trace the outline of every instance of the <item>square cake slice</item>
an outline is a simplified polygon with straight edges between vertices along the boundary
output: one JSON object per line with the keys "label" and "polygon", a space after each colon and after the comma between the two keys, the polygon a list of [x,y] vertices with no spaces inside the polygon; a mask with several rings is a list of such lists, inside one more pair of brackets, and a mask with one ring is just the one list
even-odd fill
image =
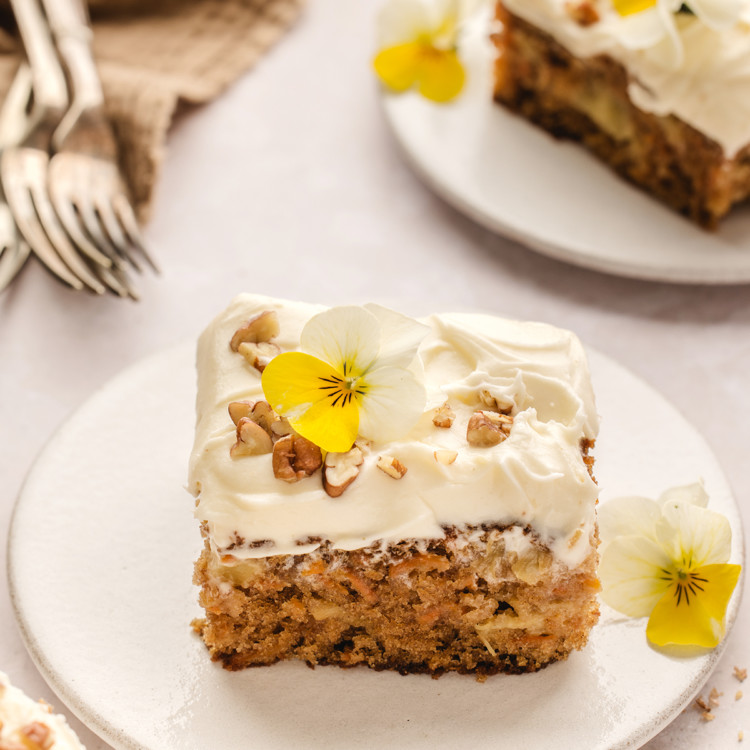
{"label": "square cake slice", "polygon": [[[598,616],[596,486],[590,452],[597,434],[598,420],[584,350],[575,335],[547,324],[517,322],[480,314],[439,314],[417,322],[381,307],[331,308],[242,294],[207,327],[198,344],[197,426],[189,479],[205,544],[194,571],[206,617],[194,623],[213,657],[232,670],[287,660],[437,674],[449,671],[478,674],[532,672],[583,647]],[[370,360],[384,364],[378,375],[371,363],[348,384],[362,408],[354,442],[321,449],[300,409],[285,409],[272,385],[279,373],[293,381],[314,343],[332,332],[349,341],[351,330],[327,331],[332,319],[364,321],[381,338],[360,340]],[[386,382],[396,390],[409,382],[410,423],[386,394]],[[417,330],[419,335],[406,359],[395,350]],[[374,402],[384,416],[379,425],[365,406]],[[357,368],[344,358],[342,373]],[[398,379],[382,373],[400,371]]]}
{"label": "square cake slice", "polygon": [[[715,228],[732,207],[750,197],[750,88],[746,74],[750,64],[750,3],[744,0],[735,5],[743,8],[735,23],[717,30],[689,11],[686,3],[672,14],[665,10],[663,30],[648,14],[657,14],[656,3],[616,3],[611,0],[499,0],[496,5],[498,32],[492,35],[496,50],[494,96],[497,101],[558,137],[578,141],[621,175],[705,228]],[[615,5],[632,10],[618,12]]]}

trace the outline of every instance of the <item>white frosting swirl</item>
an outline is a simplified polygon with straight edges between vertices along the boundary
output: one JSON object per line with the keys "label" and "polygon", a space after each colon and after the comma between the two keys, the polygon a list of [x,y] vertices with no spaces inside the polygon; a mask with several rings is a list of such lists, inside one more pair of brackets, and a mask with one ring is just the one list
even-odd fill
{"label": "white frosting swirl", "polygon": [[48,739],[49,745],[45,744],[51,750],[86,750],[62,715],[52,713],[50,706],[43,702],[34,701],[19,689],[11,684],[6,674],[0,672],[0,747],[22,748],[26,746],[21,738],[20,732],[34,723],[44,724],[50,732]]}
{"label": "white frosting swirl", "polygon": [[[589,551],[597,490],[581,457],[580,440],[596,438],[598,422],[584,351],[574,334],[545,324],[516,322],[483,315],[435,315],[423,320],[432,329],[419,349],[428,397],[427,411],[410,433],[391,443],[369,445],[359,476],[338,499],[326,495],[319,474],[291,485],[273,477],[270,454],[232,459],[229,455],[236,431],[226,411],[230,401],[263,399],[259,374],[228,346],[234,331],[249,318],[265,310],[277,310],[281,333],[275,341],[284,351],[297,348],[302,327],[322,307],[242,294],[203,332],[198,345],[198,387],[196,439],[190,465],[189,488],[198,499],[196,516],[206,522],[214,549],[228,550],[238,535],[246,541],[270,540],[274,546],[252,549],[237,546],[231,553],[239,558],[312,551],[318,544],[298,544],[309,537],[320,537],[343,549],[357,549],[374,543],[443,537],[443,525],[461,526],[488,523],[530,525],[565,563],[576,566]],[[508,439],[492,448],[471,447],[466,440],[466,427],[472,412],[483,407],[479,397],[482,390],[513,408],[514,421]],[[409,469],[402,479],[394,480],[376,467],[377,457],[386,454],[394,456]],[[448,400],[457,417],[449,430],[432,425],[433,409]],[[455,463],[445,465],[435,460],[434,451],[443,449],[457,452]]]}
{"label": "white frosting swirl", "polygon": [[508,10],[549,34],[576,56],[581,58],[605,54],[621,63],[630,74],[629,95],[634,104],[642,110],[659,115],[674,115],[712,139],[722,147],[727,158],[731,158],[750,141],[750,22],[750,0],[742,0],[742,21],[727,29],[713,30],[695,16],[680,14],[677,19],[677,32],[683,53],[676,65],[667,40],[646,49],[633,49],[625,45],[618,30],[619,16],[608,0],[596,5],[602,20],[589,26],[582,26],[573,19],[567,9],[571,0],[502,0]]}

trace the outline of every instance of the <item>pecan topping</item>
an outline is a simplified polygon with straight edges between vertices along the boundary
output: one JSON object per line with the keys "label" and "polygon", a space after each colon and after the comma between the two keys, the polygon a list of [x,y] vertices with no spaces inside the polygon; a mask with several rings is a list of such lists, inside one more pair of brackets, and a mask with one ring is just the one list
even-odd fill
{"label": "pecan topping", "polygon": [[323,468],[323,485],[326,492],[330,497],[339,497],[359,475],[361,466],[364,461],[364,456],[359,446],[355,445],[347,452],[343,453],[329,452],[326,456]]}
{"label": "pecan topping", "polygon": [[455,413],[447,402],[436,409],[432,421],[436,427],[445,428],[451,428],[455,418]]}
{"label": "pecan topping", "polygon": [[407,468],[395,457],[387,455],[383,455],[378,458],[376,466],[389,476],[395,479],[401,479],[407,471]]}
{"label": "pecan topping", "polygon": [[20,729],[19,732],[23,746],[28,750],[49,750],[53,745],[54,738],[51,730],[47,725],[40,722],[34,721]]}
{"label": "pecan topping", "polygon": [[266,342],[252,343],[244,342],[239,344],[238,351],[253,368],[262,373],[270,361],[282,351],[277,345],[270,342]]}
{"label": "pecan topping", "polygon": [[259,425],[250,418],[244,417],[238,421],[236,431],[237,441],[230,450],[230,457],[235,458],[244,456],[259,455],[271,452],[273,445],[270,435]]}
{"label": "pecan topping", "polygon": [[572,19],[581,26],[585,28],[597,23],[600,19],[599,13],[591,0],[585,0],[582,2],[570,2],[566,4],[566,10]]}
{"label": "pecan topping", "polygon": [[263,342],[268,342],[279,334],[279,325],[277,313],[271,310],[267,310],[252,318],[235,331],[230,342],[231,349],[236,352],[239,351],[239,345],[246,342],[255,344]]}
{"label": "pecan topping", "polygon": [[467,428],[467,440],[470,445],[477,447],[491,447],[504,441],[508,436],[513,421],[512,417],[494,412],[486,411],[476,411],[470,418]]}
{"label": "pecan topping", "polygon": [[320,448],[300,435],[291,434],[280,438],[273,447],[272,467],[275,477],[291,484],[311,475],[322,466],[322,454]]}
{"label": "pecan topping", "polygon": [[230,417],[235,425],[237,425],[241,418],[250,418],[254,404],[254,402],[246,400],[238,401],[231,402],[228,406],[228,410]]}
{"label": "pecan topping", "polygon": [[444,449],[441,449],[434,451],[434,457],[437,462],[444,465],[449,465],[455,462],[458,455],[456,451]]}

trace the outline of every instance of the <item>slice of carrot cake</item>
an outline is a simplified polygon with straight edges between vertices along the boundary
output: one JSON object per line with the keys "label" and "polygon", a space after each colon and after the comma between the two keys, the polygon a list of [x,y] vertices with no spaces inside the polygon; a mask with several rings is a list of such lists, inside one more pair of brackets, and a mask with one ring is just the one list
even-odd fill
{"label": "slice of carrot cake", "polygon": [[495,100],[558,136],[579,141],[616,171],[699,224],[713,229],[732,207],[750,197],[750,100],[747,74],[750,69],[750,1],[746,0],[721,0],[711,3],[674,2],[670,0],[499,0],[495,9],[501,26],[493,38],[496,45]]}
{"label": "slice of carrot cake", "polygon": [[403,672],[532,672],[583,647],[598,616],[596,489],[589,452],[597,434],[597,415],[584,351],[574,334],[551,326],[469,314],[433,315],[419,322],[379,306],[329,308],[242,294],[203,332],[198,345],[197,427],[188,480],[206,544],[194,572],[206,618],[194,623],[213,657],[231,670],[296,658],[311,664],[364,665]]}
{"label": "slice of carrot cake", "polygon": [[86,750],[62,715],[53,713],[52,707],[43,701],[35,701],[18,688],[11,684],[8,676],[0,671],[0,750]]}

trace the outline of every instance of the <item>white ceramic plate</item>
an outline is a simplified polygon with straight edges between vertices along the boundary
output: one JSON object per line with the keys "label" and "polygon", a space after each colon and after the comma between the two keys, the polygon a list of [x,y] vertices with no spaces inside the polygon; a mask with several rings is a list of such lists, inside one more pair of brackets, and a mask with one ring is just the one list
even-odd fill
{"label": "white ceramic plate", "polygon": [[[203,750],[218,748],[347,748],[399,747],[411,749],[523,747],[527,750],[550,747],[552,734],[556,750],[609,750],[640,745],[670,721],[699,690],[719,657],[720,649],[691,657],[658,653],[647,646],[644,621],[622,620],[607,612],[584,651],[533,675],[492,677],[483,685],[466,676],[446,675],[440,679],[328,667],[311,670],[299,662],[231,673],[210,662],[202,642],[190,631],[190,619],[200,614],[191,580],[192,564],[201,547],[191,496],[183,489],[193,432],[194,356],[192,343],[150,358],[124,372],[92,397],[53,437],[30,473],[17,504],[10,531],[9,568],[11,595],[23,637],[38,667],[65,705],[116,748]],[[704,478],[714,508],[728,515],[734,532],[734,559],[741,560],[743,539],[738,512],[723,473],[700,435],[658,394],[612,361],[592,352],[591,360],[603,423],[595,467],[604,497],[641,492],[651,496],[670,486]],[[737,612],[737,595],[728,611],[730,624]]]}
{"label": "white ceramic plate", "polygon": [[577,144],[560,141],[492,102],[491,63],[492,55],[487,37],[488,21],[480,19],[468,29],[463,46],[468,69],[468,86],[459,98],[447,105],[435,105],[412,93],[401,95],[383,94],[385,115],[408,161],[431,188],[456,208],[489,229],[516,240],[533,249],[566,262],[622,276],[681,283],[734,284],[750,282],[750,207],[737,208],[715,233],[703,231],[612,173]]}

